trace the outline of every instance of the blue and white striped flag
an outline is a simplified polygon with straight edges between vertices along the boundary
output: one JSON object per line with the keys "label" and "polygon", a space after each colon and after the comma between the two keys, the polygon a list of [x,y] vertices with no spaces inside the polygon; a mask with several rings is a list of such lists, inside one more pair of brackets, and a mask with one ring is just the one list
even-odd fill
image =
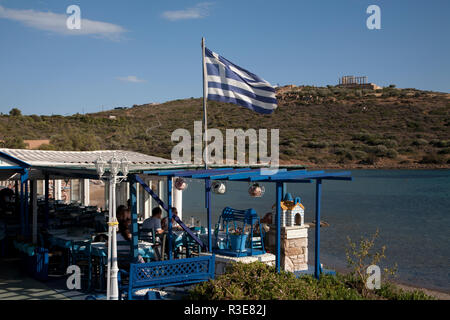
{"label": "blue and white striped flag", "polygon": [[205,61],[207,73],[208,100],[212,100],[231,103],[239,105],[260,113],[269,114],[273,112],[277,107],[277,103],[275,89],[266,81],[254,74],[236,65],[205,47]]}

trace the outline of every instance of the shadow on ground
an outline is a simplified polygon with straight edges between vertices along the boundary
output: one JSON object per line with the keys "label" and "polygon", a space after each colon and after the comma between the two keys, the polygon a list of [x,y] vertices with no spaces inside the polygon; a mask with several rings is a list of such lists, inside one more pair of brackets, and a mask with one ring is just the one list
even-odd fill
{"label": "shadow on ground", "polygon": [[33,279],[22,272],[20,266],[20,260],[16,259],[6,259],[0,261],[0,300],[85,300],[86,294],[82,292],[67,290],[65,277],[51,277],[48,281],[43,282]]}

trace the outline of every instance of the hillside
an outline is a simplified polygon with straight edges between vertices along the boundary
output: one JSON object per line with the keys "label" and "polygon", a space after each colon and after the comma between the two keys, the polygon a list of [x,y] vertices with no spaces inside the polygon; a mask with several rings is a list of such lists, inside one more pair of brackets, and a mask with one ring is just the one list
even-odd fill
{"label": "hillside", "polygon": [[[208,128],[219,128],[224,134],[226,128],[280,128],[280,158],[282,163],[298,163],[312,166],[333,168],[354,167],[370,168],[374,167],[393,168],[450,168],[450,94],[410,89],[397,89],[392,87],[376,90],[347,89],[335,87],[286,86],[278,89],[279,107],[273,115],[260,115],[241,107],[209,101],[208,114]],[[120,110],[112,110],[93,114],[66,116],[24,116],[16,111],[0,117],[0,137],[3,147],[23,147],[23,139],[50,139],[51,145],[42,145],[40,149],[72,150],[126,149],[169,158],[171,150],[175,144],[170,141],[171,131],[182,127],[193,133],[193,122],[202,120],[202,100],[192,98],[153,105],[142,105]]]}

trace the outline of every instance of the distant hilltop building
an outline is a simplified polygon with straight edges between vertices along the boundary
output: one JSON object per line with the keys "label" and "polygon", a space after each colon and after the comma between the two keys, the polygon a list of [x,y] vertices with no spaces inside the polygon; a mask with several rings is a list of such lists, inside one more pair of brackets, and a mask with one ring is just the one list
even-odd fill
{"label": "distant hilltop building", "polygon": [[355,88],[370,89],[374,90],[378,89],[382,89],[383,88],[373,83],[369,83],[368,81],[368,77],[366,76],[357,76],[359,77],[351,76],[344,76],[339,79],[339,83],[338,86],[340,87]]}

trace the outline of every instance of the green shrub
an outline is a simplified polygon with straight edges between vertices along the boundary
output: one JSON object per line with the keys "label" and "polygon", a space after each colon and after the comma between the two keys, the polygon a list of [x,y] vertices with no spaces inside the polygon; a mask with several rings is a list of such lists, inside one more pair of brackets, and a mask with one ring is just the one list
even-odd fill
{"label": "green shrub", "polygon": [[377,145],[376,147],[375,145],[374,152],[375,154],[380,157],[386,156],[388,152],[388,148],[386,146],[382,145]]}
{"label": "green shrub", "polygon": [[386,153],[386,156],[389,158],[393,159],[397,158],[398,154],[398,152],[396,150],[392,149],[388,149]]}
{"label": "green shrub", "polygon": [[348,287],[343,276],[338,276],[322,275],[319,281],[309,275],[296,278],[294,274],[289,272],[276,273],[275,268],[266,265],[260,262],[255,262],[250,264],[236,263],[229,267],[226,273],[218,277],[214,280],[200,284],[193,288],[190,293],[190,298],[196,300],[308,300],[329,299],[333,300],[352,299],[360,299],[362,298],[356,290]]}
{"label": "green shrub", "polygon": [[328,144],[327,142],[321,142],[311,141],[307,143],[304,146],[308,148],[325,148],[329,145]]}
{"label": "green shrub", "polygon": [[440,148],[443,148],[450,147],[450,140],[434,140],[430,142],[433,146]]}
{"label": "green shrub", "polygon": [[[293,273],[283,271],[278,274],[274,267],[270,267],[260,262],[245,264],[238,262],[227,267],[226,273],[217,277],[213,280],[196,285],[189,292],[188,298],[192,300],[308,300],[360,300],[364,299],[415,300],[422,300],[433,299],[420,291],[406,292],[389,282],[382,284],[380,290],[368,291],[363,295],[360,291],[358,278],[352,275],[345,275],[337,273],[335,276],[322,274],[319,280],[310,275],[303,275],[297,278]],[[376,257],[374,261],[379,261]]]}
{"label": "green shrub", "polygon": [[446,162],[444,157],[441,156],[435,153],[430,153],[423,156],[420,162],[422,164],[443,164]]}
{"label": "green shrub", "polygon": [[416,146],[420,146],[427,145],[428,143],[428,141],[424,139],[417,139],[415,140],[410,144]]}
{"label": "green shrub", "polygon": [[358,163],[368,165],[373,165],[377,162],[378,158],[374,153],[369,153],[366,158],[363,159]]}
{"label": "green shrub", "polygon": [[359,160],[361,160],[367,158],[367,153],[363,151],[359,150],[358,150],[353,153],[355,158]]}
{"label": "green shrub", "polygon": [[12,108],[9,113],[10,117],[11,116],[17,117],[22,116],[21,110],[17,108]]}
{"label": "green shrub", "polygon": [[376,294],[384,298],[391,300],[434,300],[434,298],[426,294],[420,290],[406,291],[389,282],[386,282],[381,285],[381,288],[375,291]]}
{"label": "green shrub", "polygon": [[16,136],[12,136],[14,137],[8,136],[10,137],[6,137],[0,144],[1,147],[4,148],[18,149],[22,149],[26,148],[26,144],[24,142],[22,137]]}
{"label": "green shrub", "polygon": [[381,142],[381,144],[383,144],[385,146],[389,148],[397,148],[398,146],[398,144],[396,140],[392,139],[387,139]]}

